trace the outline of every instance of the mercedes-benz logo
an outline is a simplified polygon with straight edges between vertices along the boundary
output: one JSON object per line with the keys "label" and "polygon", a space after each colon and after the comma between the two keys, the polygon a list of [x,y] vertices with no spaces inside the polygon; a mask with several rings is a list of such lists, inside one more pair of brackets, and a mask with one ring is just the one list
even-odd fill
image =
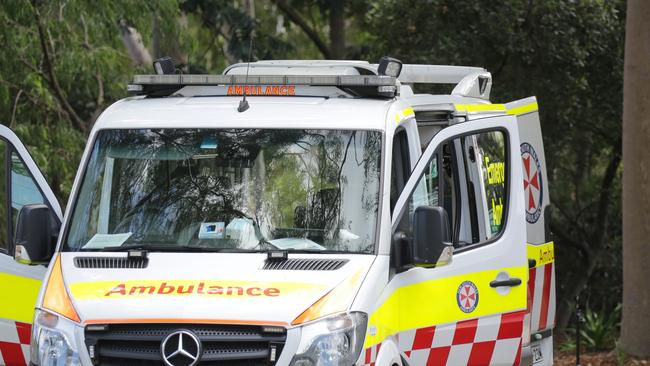
{"label": "mercedes-benz logo", "polygon": [[161,352],[164,363],[168,366],[194,366],[199,362],[202,352],[202,347],[199,338],[192,332],[188,330],[178,330],[168,335],[161,343]]}

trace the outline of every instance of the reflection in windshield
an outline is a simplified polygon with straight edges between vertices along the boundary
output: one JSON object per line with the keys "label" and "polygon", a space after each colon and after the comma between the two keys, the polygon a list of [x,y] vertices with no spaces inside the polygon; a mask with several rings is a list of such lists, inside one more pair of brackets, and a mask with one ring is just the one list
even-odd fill
{"label": "reflection in windshield", "polygon": [[378,207],[381,133],[368,131],[234,129],[220,130],[160,129],[156,130],[101,130],[92,151],[74,213],[67,241],[68,250],[87,250],[141,244],[214,249],[266,250],[270,249],[323,250],[354,252],[372,252]]}

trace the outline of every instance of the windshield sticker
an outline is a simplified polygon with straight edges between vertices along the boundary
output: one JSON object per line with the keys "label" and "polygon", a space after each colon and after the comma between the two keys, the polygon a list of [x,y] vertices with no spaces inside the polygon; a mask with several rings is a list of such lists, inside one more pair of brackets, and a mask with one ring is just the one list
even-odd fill
{"label": "windshield sticker", "polygon": [[130,231],[126,233],[112,234],[96,234],[81,248],[86,249],[102,249],[106,247],[113,246],[120,246],[130,238],[132,234]]}
{"label": "windshield sticker", "polygon": [[543,203],[543,185],[541,169],[538,157],[533,147],[529,144],[524,142],[520,146],[523,165],[526,217],[527,222],[533,224],[537,222],[540,216]]}
{"label": "windshield sticker", "polygon": [[212,222],[210,223],[203,223],[201,224],[198,236],[199,239],[223,239],[224,235],[225,223],[223,222]]}
{"label": "windshield sticker", "polygon": [[166,281],[154,280],[136,280],[134,281],[122,281],[88,282],[72,284],[70,288],[73,296],[78,300],[117,299],[149,297],[194,296],[210,298],[214,297],[243,298],[255,297],[272,298],[291,295],[302,296],[312,293],[321,293],[329,286],[303,283],[287,282],[226,281],[202,280],[170,280]]}

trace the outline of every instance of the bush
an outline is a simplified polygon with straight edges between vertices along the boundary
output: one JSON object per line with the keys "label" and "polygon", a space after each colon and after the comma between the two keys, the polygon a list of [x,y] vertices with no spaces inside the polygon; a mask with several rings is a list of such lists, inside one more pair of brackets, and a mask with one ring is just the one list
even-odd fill
{"label": "bush", "polygon": [[[581,341],[581,345],[592,351],[607,350],[615,348],[620,328],[621,308],[621,304],[618,304],[612,311],[608,311],[604,308],[597,312],[587,306],[580,329]],[[566,332],[570,335],[571,339],[562,345],[559,349],[566,350],[574,349],[576,344],[575,340],[576,328],[568,328]]]}

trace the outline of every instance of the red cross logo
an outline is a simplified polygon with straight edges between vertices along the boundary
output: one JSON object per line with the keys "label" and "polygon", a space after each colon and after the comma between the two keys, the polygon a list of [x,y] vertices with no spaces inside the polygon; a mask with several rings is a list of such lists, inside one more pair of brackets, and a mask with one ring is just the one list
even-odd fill
{"label": "red cross logo", "polygon": [[478,290],[474,284],[470,281],[465,281],[459,286],[457,296],[457,301],[459,306],[462,311],[467,313],[471,312],[476,308],[478,300]]}
{"label": "red cross logo", "polygon": [[529,155],[522,157],[524,166],[524,187],[525,195],[528,201],[527,210],[531,212],[536,210],[537,204],[535,197],[539,196],[540,187],[538,179],[539,172],[537,168],[537,164],[535,163],[531,165],[531,161],[532,157]]}

